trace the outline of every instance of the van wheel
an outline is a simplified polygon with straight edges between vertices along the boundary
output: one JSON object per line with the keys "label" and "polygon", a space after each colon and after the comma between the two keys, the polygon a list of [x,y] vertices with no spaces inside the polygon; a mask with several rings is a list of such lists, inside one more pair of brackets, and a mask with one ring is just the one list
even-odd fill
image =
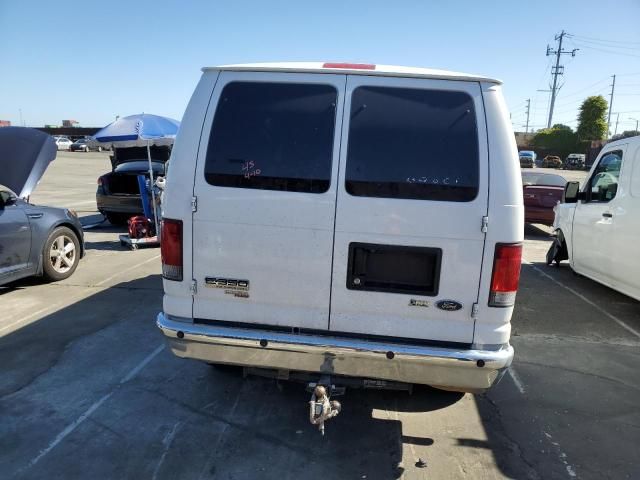
{"label": "van wheel", "polygon": [[63,280],[71,276],[77,267],[80,257],[80,244],[77,235],[70,229],[66,227],[58,227],[52,231],[45,243],[43,254],[43,276],[48,281],[58,281]]}

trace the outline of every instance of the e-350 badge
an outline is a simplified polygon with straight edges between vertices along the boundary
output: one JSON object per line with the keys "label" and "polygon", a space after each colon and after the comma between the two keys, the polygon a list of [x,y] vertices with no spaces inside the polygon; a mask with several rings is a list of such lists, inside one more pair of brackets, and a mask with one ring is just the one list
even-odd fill
{"label": "e-350 badge", "polygon": [[412,299],[410,299],[409,304],[409,306],[429,307],[430,307],[430,302],[426,300]]}
{"label": "e-350 badge", "polygon": [[230,294],[240,298],[248,298],[249,284],[248,280],[233,279],[216,277],[205,277],[205,283],[207,287],[214,288],[223,289],[225,294]]}

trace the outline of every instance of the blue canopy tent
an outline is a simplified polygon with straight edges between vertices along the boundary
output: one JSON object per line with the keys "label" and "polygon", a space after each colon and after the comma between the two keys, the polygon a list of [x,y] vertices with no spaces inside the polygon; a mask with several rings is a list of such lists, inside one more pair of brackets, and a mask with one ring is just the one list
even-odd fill
{"label": "blue canopy tent", "polygon": [[[92,142],[100,146],[115,148],[146,147],[149,165],[149,171],[153,204],[155,209],[155,195],[153,191],[154,182],[150,146],[164,146],[173,144],[180,125],[179,121],[165,117],[142,113],[121,118],[103,128],[92,137]],[[157,216],[154,214],[155,229],[158,234],[158,227]]]}

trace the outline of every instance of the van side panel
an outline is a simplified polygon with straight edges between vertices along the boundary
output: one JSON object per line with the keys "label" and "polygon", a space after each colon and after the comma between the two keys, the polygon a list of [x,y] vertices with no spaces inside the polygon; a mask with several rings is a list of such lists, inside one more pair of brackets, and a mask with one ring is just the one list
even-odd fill
{"label": "van side panel", "polygon": [[217,71],[207,71],[202,76],[187,107],[172,151],[166,183],[163,206],[163,217],[183,220],[183,282],[163,280],[164,293],[163,302],[163,309],[166,314],[179,317],[192,318],[192,295],[190,289],[192,274],[192,222],[191,199],[193,192],[194,175],[202,129],[210,99],[219,74]]}
{"label": "van side panel", "polygon": [[485,246],[479,296],[479,307],[475,324],[474,345],[503,345],[508,343],[510,335],[510,321],[514,307],[501,308],[489,307],[488,303],[495,247],[497,243],[516,243],[524,241],[524,212],[521,176],[517,148],[507,108],[499,85],[482,83],[482,92],[487,122],[487,130],[490,162],[489,205],[489,220]]}

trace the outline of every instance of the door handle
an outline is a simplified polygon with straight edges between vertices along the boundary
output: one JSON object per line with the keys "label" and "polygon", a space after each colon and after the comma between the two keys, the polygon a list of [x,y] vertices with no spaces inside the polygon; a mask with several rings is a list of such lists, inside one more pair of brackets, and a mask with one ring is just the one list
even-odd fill
{"label": "door handle", "polygon": [[612,218],[614,214],[610,213],[604,212],[606,213],[602,213],[602,217],[608,218]]}

